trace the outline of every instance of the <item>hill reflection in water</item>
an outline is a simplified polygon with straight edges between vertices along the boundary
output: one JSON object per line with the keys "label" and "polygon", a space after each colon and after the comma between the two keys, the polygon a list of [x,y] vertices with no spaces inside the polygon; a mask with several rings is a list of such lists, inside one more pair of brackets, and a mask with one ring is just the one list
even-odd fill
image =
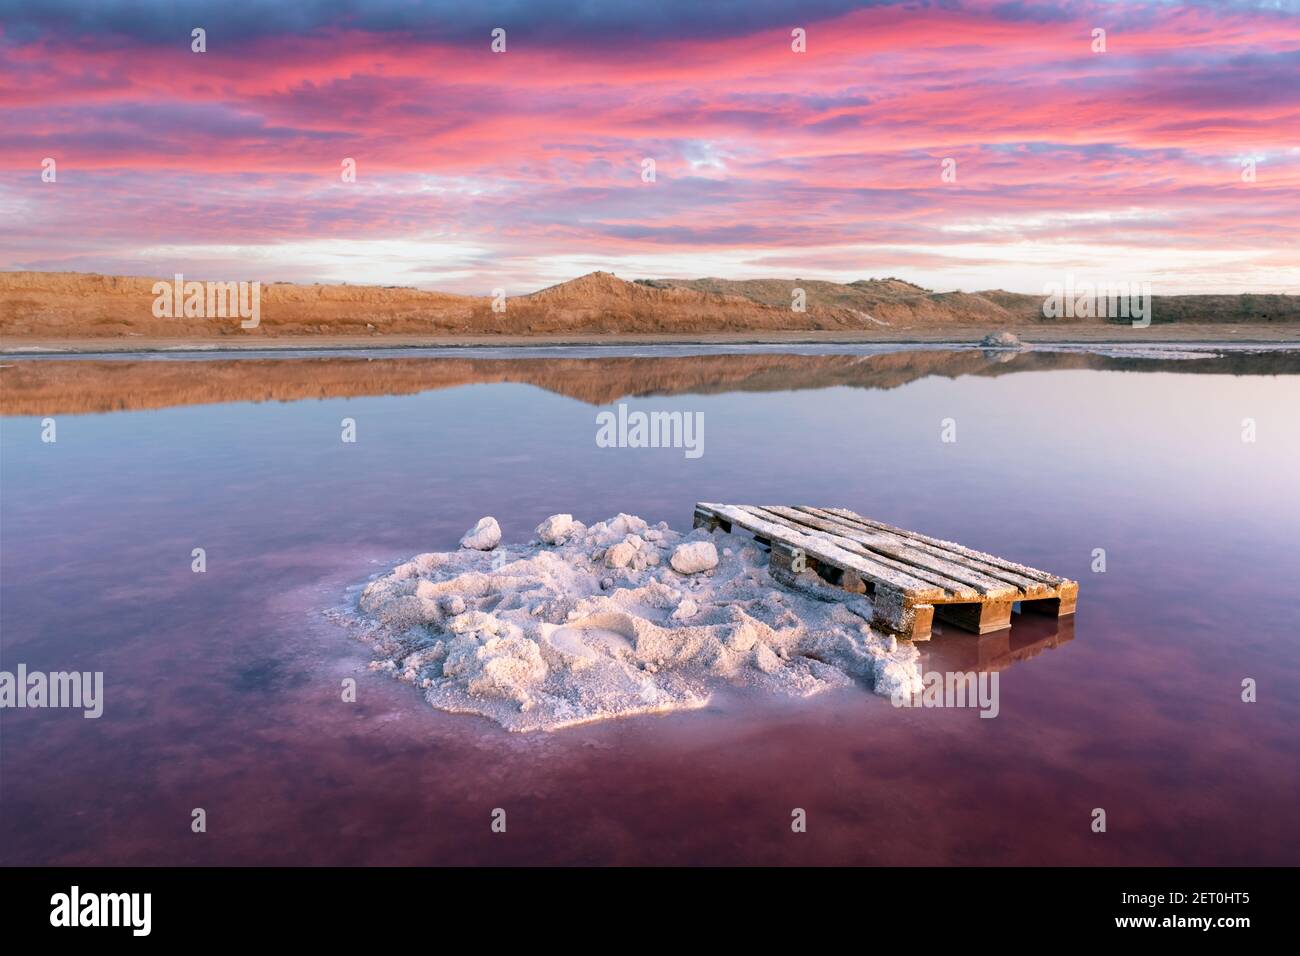
{"label": "hill reflection in water", "polygon": [[0,415],[76,414],[235,402],[283,402],[327,398],[409,394],[481,383],[524,383],[594,405],[607,404],[624,397],[787,391],[840,387],[889,390],[926,377],[999,376],[1027,372],[1075,369],[1242,375],[1300,374],[1300,352],[1285,350],[1212,354],[1207,357],[1173,361],[1151,355],[1128,357],[1081,351],[994,352],[974,349],[925,349],[867,354],[803,354],[727,352],[707,355],[484,358],[455,356],[238,358],[184,357],[161,359],[24,359],[0,366]]}

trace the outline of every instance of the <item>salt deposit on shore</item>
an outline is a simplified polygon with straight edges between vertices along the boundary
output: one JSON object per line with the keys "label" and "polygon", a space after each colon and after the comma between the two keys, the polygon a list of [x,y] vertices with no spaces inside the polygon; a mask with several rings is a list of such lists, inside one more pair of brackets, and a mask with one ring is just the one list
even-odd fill
{"label": "salt deposit on shore", "polygon": [[[511,731],[548,730],[597,719],[705,706],[712,690],[726,683],[803,696],[857,682],[883,695],[921,687],[917,650],[869,630],[870,604],[862,597],[818,583],[810,573],[797,591],[781,586],[769,578],[766,552],[749,537],[697,530],[686,535],[624,513],[588,527],[566,515],[548,517],[529,544],[419,555],[370,582],[361,593],[359,634],[377,654],[372,665],[422,689],[433,707],[488,716]],[[487,543],[471,534],[470,545]]]}

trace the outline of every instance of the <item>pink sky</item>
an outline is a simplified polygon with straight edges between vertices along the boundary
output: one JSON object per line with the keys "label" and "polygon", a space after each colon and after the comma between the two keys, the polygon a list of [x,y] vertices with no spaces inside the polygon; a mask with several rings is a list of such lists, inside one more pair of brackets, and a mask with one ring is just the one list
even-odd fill
{"label": "pink sky", "polygon": [[[72,0],[27,6],[3,0],[0,20],[0,268],[414,285],[477,293],[504,286],[512,295],[601,268],[628,278],[708,275],[853,279],[893,275],[939,290],[1001,287],[1036,293],[1050,280],[1147,281],[1159,292],[1300,291],[1300,14],[1295,4],[1000,3],[958,4],[745,3],[499,4],[464,14],[462,4],[386,2],[123,4],[115,8]],[[190,52],[190,30],[207,29],[207,53]],[[791,51],[792,28],[807,30],[807,53]],[[506,29],[506,53],[492,53],[490,31]],[[356,159],[357,182],[340,181],[343,159]],[[41,181],[44,158],[56,160],[57,181]],[[941,181],[943,159],[956,160],[956,182]],[[1093,29],[1106,29],[1106,52],[1093,52]],[[645,158],[656,162],[655,182],[641,180]],[[1243,181],[1243,160],[1254,160],[1255,181]]]}

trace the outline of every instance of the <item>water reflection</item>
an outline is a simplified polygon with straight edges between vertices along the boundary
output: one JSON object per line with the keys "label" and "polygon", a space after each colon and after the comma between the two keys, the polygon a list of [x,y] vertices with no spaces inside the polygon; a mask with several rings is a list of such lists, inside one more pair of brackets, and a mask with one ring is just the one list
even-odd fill
{"label": "water reflection", "polygon": [[1151,353],[1131,356],[1076,350],[1024,352],[931,348],[843,354],[809,354],[762,351],[722,354],[643,356],[468,358],[452,355],[381,358],[360,357],[236,358],[206,356],[93,359],[23,358],[0,365],[0,415],[41,415],[149,409],[230,402],[259,402],[409,394],[486,383],[525,383],[590,404],[603,405],[625,397],[791,391],[832,388],[894,389],[925,378],[994,377],[1023,372],[1089,370],[1199,374],[1268,375],[1300,373],[1300,350],[1275,349],[1259,352],[1236,350],[1171,361]]}
{"label": "water reflection", "polygon": [[1075,639],[1075,617],[1054,618],[1025,614],[1014,614],[1011,628],[980,636],[963,631],[951,625],[937,624],[931,641],[920,645],[923,671],[955,672],[978,671],[1003,671],[1017,664],[1032,660],[1044,652],[1062,647]]}

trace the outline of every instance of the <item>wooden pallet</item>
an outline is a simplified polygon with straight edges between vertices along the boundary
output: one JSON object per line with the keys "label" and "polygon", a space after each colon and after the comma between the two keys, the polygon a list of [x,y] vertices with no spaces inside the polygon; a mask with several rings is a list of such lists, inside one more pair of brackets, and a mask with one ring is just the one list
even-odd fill
{"label": "wooden pallet", "polygon": [[694,526],[729,531],[739,527],[771,547],[770,571],[777,580],[788,581],[805,569],[814,571],[829,582],[871,596],[874,609],[873,624],[909,640],[928,640],[934,617],[979,634],[1009,628],[1014,604],[1024,612],[1063,616],[1075,613],[1078,583],[989,554],[868,519],[846,509],[698,503],[695,510]]}

